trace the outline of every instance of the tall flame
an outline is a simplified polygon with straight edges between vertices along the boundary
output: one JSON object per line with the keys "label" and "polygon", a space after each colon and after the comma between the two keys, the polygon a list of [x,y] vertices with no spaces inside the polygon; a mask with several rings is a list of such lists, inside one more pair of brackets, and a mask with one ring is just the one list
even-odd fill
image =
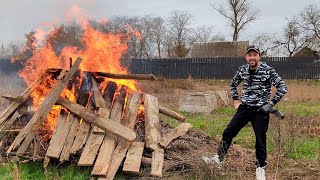
{"label": "tall flame", "polygon": [[[96,30],[90,26],[88,21],[81,16],[81,25],[83,32],[81,38],[82,47],[68,46],[64,47],[59,53],[56,53],[50,43],[43,43],[38,45],[31,58],[30,58],[25,62],[24,67],[18,74],[23,77],[28,85],[32,82],[49,68],[56,68],[69,69],[70,63],[69,57],[74,60],[80,56],[83,60],[80,66],[80,71],[103,72],[122,74],[127,74],[128,70],[122,67],[120,62],[122,55],[126,52],[128,48],[127,46],[128,40],[126,35],[118,33],[104,33]],[[34,106],[39,106],[52,87],[55,81],[48,77],[42,85],[32,93],[33,103]],[[40,41],[46,40],[55,39],[55,37],[60,35],[60,31],[63,31],[63,26],[59,28],[51,29],[49,32],[45,30],[37,29],[35,36]],[[46,120],[45,125],[50,127],[50,130],[53,130],[61,107],[54,106]],[[118,80],[114,79],[113,81],[121,85],[125,85],[136,91],[137,89],[137,82],[133,80]],[[70,91],[65,89],[62,95],[75,102],[74,89]],[[78,14],[82,11],[76,6],[72,6],[71,11],[66,17],[70,18],[70,14]],[[139,32],[135,32],[133,29],[129,31],[137,36],[141,36]],[[107,23],[104,19],[102,23]]]}

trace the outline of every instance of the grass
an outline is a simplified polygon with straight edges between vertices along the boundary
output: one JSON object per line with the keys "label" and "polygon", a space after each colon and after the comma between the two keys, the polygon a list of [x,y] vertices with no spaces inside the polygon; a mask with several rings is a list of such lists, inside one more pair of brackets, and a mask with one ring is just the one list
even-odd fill
{"label": "grass", "polygon": [[[48,170],[46,175],[44,168],[43,167],[43,163],[39,163],[29,162],[31,163],[18,165],[19,172],[18,175],[19,179],[26,180],[33,179],[42,180],[46,180],[46,177],[53,180],[57,179],[66,180],[89,180],[90,176],[91,168],[78,167],[74,165],[65,166],[60,168],[54,167],[56,166],[49,165]],[[1,179],[6,180],[14,179],[13,178],[13,173],[17,173],[14,170],[14,165],[15,164],[11,163],[10,164],[0,165],[0,175]]]}
{"label": "grass", "polygon": [[[221,137],[224,130],[235,112],[234,108],[228,107],[219,107],[210,114],[196,113],[189,114],[191,113],[182,112],[187,118],[187,122],[191,123],[195,129],[199,129],[206,133],[212,137],[216,136]],[[281,138],[281,142],[283,143],[284,149],[287,153],[287,158],[298,159],[316,160],[319,156],[320,142],[320,138],[314,137],[310,137],[306,134],[301,134],[300,136],[294,135],[294,137],[286,132],[286,128],[290,125],[284,121],[282,122],[287,124],[285,127],[282,127]],[[310,103],[305,102],[298,104],[291,104],[281,105],[284,112],[289,113],[293,116],[302,117],[313,117],[320,114],[320,103]],[[234,139],[233,142],[234,144],[238,144],[243,147],[253,149],[255,148],[255,136],[252,128],[249,122],[248,125],[244,127]],[[269,153],[275,153],[278,149],[278,143],[277,139],[279,139],[276,125],[277,127],[278,120],[275,120],[275,122],[270,122],[268,134],[267,145],[267,149]],[[171,126],[176,127],[179,123],[175,120],[163,116],[162,119],[165,119]]]}

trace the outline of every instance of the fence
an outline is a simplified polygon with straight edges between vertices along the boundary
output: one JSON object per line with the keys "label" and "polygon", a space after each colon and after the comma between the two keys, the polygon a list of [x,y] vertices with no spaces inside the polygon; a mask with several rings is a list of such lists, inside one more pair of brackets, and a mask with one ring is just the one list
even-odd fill
{"label": "fence", "polygon": [[[216,58],[194,58],[172,59],[133,59],[130,67],[131,73],[140,74],[147,74],[151,73],[157,76],[174,79],[184,79],[190,77],[194,79],[228,79],[232,78],[239,66],[240,66],[246,63],[244,58],[220,57]],[[262,61],[275,68],[279,75],[284,79],[320,79],[320,60],[315,58],[287,57],[270,57],[266,58],[262,58]]]}

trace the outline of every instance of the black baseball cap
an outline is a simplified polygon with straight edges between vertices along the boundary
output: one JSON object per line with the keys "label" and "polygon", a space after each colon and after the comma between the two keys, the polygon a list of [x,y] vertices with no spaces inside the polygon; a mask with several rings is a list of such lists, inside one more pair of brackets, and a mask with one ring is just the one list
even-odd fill
{"label": "black baseball cap", "polygon": [[250,51],[254,51],[258,53],[259,54],[261,54],[259,48],[254,45],[250,45],[246,50],[246,54],[250,53],[248,52]]}

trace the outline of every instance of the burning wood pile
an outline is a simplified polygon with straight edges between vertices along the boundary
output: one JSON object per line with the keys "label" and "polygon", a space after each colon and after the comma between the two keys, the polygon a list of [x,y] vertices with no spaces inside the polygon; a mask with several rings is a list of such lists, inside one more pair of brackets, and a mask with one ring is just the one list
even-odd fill
{"label": "burning wood pile", "polygon": [[[186,119],[179,114],[158,104],[157,98],[151,95],[137,91],[111,81],[106,81],[105,78],[124,79],[142,79],[157,80],[153,75],[116,74],[96,72],[82,72],[78,71],[82,58],[78,58],[71,66],[69,70],[61,69],[49,69],[35,81],[18,97],[5,96],[12,101],[11,103],[0,116],[0,144],[7,157],[18,157],[23,160],[43,161],[46,168],[51,161],[74,162],[79,166],[93,166],[91,176],[97,176],[102,179],[113,179],[121,164],[123,172],[139,175],[141,163],[149,163],[151,167],[150,176],[162,176],[162,172],[164,160],[164,150],[172,140],[186,133],[192,126],[188,123],[183,123],[171,132],[161,137],[161,128],[159,120],[159,112],[182,122]],[[54,82],[41,102],[38,107],[25,110],[30,104],[30,95],[36,91],[49,80]],[[27,120],[22,121],[21,116],[29,114]],[[151,156],[145,157],[145,151],[151,152]],[[35,100],[31,104],[35,106]]]}

